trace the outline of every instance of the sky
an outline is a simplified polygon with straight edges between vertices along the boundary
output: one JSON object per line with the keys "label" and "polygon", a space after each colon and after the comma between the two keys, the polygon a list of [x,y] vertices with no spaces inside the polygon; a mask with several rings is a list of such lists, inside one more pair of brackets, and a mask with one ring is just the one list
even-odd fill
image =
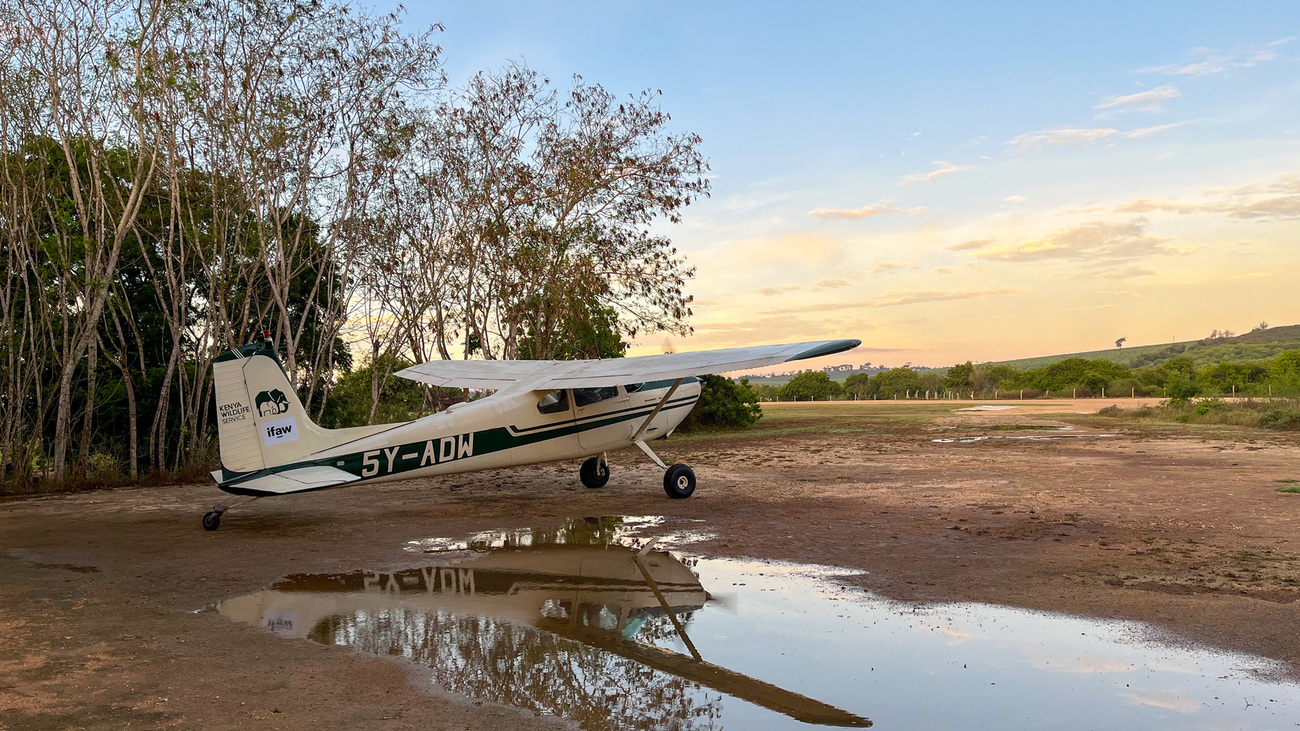
{"label": "sky", "polygon": [[[863,348],[830,362],[936,366],[1108,348],[1121,336],[1129,346],[1205,337],[1213,329],[1244,332],[1261,323],[1300,324],[1300,3],[1117,2],[1045,3],[754,3],[486,2],[413,5],[405,18],[412,30],[441,22],[447,75],[453,84],[518,59],[560,81],[575,73],[620,94],[659,88],[675,132],[698,132],[711,166],[712,194],[688,208],[681,224],[660,226],[695,267],[693,336],[671,340],[677,351],[835,338],[860,338]],[[650,335],[629,354],[660,353],[665,337]]]}

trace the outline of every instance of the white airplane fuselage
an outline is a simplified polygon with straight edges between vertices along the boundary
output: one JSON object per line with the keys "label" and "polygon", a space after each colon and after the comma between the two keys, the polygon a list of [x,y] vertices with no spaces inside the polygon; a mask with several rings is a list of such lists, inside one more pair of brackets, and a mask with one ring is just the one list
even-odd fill
{"label": "white airplane fuselage", "polygon": [[[669,435],[687,415],[700,397],[701,386],[698,378],[684,378],[656,414],[655,409],[673,385],[674,381],[546,392],[532,391],[501,392],[470,402],[455,404],[445,411],[405,423],[341,430],[323,430],[306,419],[279,418],[279,413],[249,413],[259,430],[262,453],[268,456],[282,447],[287,451],[277,467],[240,474],[228,471],[220,489],[236,494],[264,495],[302,491],[296,485],[284,490],[268,488],[266,479],[258,482],[256,489],[241,487],[243,480],[273,472],[316,466],[341,470],[355,477],[348,485],[425,477],[564,460],[596,455],[633,446],[634,440],[647,441]],[[285,440],[278,430],[288,421],[292,438]],[[312,444],[334,444],[309,451]],[[291,430],[302,430],[301,438]],[[340,442],[339,437],[355,437]]]}

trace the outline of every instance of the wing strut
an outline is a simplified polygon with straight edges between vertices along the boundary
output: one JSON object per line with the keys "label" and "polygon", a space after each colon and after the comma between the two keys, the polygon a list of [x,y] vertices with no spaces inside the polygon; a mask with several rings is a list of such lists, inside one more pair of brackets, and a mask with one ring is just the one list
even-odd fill
{"label": "wing strut", "polygon": [[652,421],[660,412],[664,406],[684,380],[684,378],[677,378],[649,415],[631,438],[632,441],[640,443],[640,438],[642,434]]}
{"label": "wing strut", "polygon": [[641,553],[647,551],[654,540],[642,549],[642,552],[634,553],[631,557],[658,601],[661,607],[669,618],[678,634],[696,661],[702,661],[702,657],[687,634],[681,622],[675,614],[645,565],[641,558]]}

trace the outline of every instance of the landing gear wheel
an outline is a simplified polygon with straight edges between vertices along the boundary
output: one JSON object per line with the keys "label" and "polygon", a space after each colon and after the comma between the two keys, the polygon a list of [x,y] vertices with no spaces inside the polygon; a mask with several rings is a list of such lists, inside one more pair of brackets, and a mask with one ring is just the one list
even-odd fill
{"label": "landing gear wheel", "polygon": [[607,462],[598,457],[592,457],[584,462],[580,470],[580,478],[586,488],[600,488],[606,485],[610,476],[610,472]]}
{"label": "landing gear wheel", "polygon": [[685,464],[674,464],[664,474],[664,489],[669,498],[682,499],[690,497],[696,488],[696,479],[693,470]]}
{"label": "landing gear wheel", "polygon": [[214,531],[218,529],[221,521],[221,512],[215,511],[209,511],[203,516],[202,521],[203,528],[207,531]]}

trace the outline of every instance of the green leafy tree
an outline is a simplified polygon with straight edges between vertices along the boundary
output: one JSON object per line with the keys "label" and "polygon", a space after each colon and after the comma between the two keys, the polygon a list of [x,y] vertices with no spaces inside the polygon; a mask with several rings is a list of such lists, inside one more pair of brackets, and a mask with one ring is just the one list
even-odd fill
{"label": "green leafy tree", "polygon": [[1198,395],[1201,391],[1201,385],[1194,380],[1185,376],[1177,375],[1166,384],[1165,389],[1166,396],[1174,403],[1185,403],[1190,399]]}
{"label": "green leafy tree", "polygon": [[843,392],[843,387],[838,383],[832,380],[824,371],[809,371],[795,376],[778,391],[778,398],[783,401],[827,400],[839,397]]}
{"label": "green leafy tree", "polygon": [[1011,366],[1003,364],[997,365],[980,365],[975,368],[970,379],[972,387],[979,392],[992,391],[999,388],[1004,389],[1013,388],[1015,379],[1019,378],[1021,373]]}
{"label": "green leafy tree", "polygon": [[975,369],[971,361],[952,366],[944,377],[942,383],[944,388],[955,390],[960,390],[969,388],[972,384],[972,379]]}
{"label": "green leafy tree", "polygon": [[876,392],[876,387],[869,373],[863,372],[853,374],[847,378],[844,384],[844,389],[846,393],[850,394],[855,398],[859,400],[871,398]]}
{"label": "green leafy tree", "polygon": [[1268,377],[1286,386],[1300,387],[1300,350],[1292,349],[1283,351],[1273,358],[1268,367]]}
{"label": "green leafy tree", "polygon": [[910,393],[923,390],[924,386],[921,376],[912,369],[907,367],[901,367],[882,372],[873,378],[876,383],[876,392],[880,398],[906,397]]}
{"label": "green leafy tree", "polygon": [[[406,421],[425,415],[425,389],[417,382],[391,375],[395,371],[413,365],[405,360],[389,358],[377,364],[381,374],[388,374],[377,379],[372,379],[377,363],[369,363],[338,378],[330,391],[326,409],[321,418],[321,424],[329,429]],[[378,399],[373,404],[373,419],[371,414],[374,389],[378,384]]]}
{"label": "green leafy tree", "polygon": [[[557,323],[539,327],[530,319],[525,319],[522,336],[519,343],[519,358],[524,359],[595,359],[623,357],[627,346],[620,334],[617,312],[611,307],[603,305],[594,297],[579,297],[569,301]],[[541,313],[547,311],[539,307],[535,312]]]}

